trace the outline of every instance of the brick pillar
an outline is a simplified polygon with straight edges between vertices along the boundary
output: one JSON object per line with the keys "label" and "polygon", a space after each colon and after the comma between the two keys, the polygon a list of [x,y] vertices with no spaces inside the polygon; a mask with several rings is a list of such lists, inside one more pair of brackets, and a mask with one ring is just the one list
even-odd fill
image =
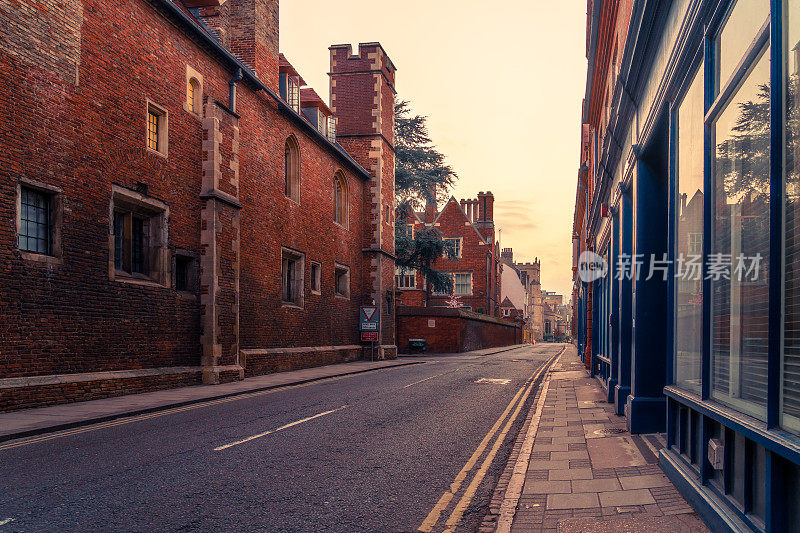
{"label": "brick pillar", "polygon": [[240,361],[239,342],[240,213],[238,172],[239,134],[238,119],[214,103],[208,102],[203,121],[204,137],[202,146],[203,152],[201,227],[201,292],[202,328],[201,336],[203,377],[203,383],[214,384],[244,378],[244,370]]}
{"label": "brick pillar", "polygon": [[358,54],[353,54],[351,45],[335,45],[330,47],[330,95],[331,109],[338,120],[337,140],[352,157],[372,175],[365,210],[371,220],[370,232],[366,237],[368,299],[378,305],[381,313],[381,329],[379,333],[378,356],[392,358],[396,356],[394,298],[394,125],[395,67],[379,43],[360,43]]}
{"label": "brick pillar", "polygon": [[274,91],[278,93],[279,51],[279,0],[228,0],[220,8],[205,8],[200,14],[226,46],[238,57],[249,65],[256,73],[261,81]]}

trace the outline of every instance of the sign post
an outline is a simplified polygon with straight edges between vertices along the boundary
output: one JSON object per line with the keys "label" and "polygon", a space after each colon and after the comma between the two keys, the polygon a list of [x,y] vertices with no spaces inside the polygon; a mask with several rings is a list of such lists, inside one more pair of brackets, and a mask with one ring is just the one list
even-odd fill
{"label": "sign post", "polygon": [[380,326],[380,314],[377,305],[360,306],[359,319],[359,330],[361,334],[361,342],[371,342],[371,358],[374,362],[374,343],[378,341],[378,333]]}

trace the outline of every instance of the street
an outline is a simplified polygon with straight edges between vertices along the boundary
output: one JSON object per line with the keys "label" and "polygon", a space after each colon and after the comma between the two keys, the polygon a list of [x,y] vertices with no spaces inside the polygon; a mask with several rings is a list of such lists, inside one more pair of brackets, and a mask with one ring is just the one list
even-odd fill
{"label": "street", "polygon": [[536,392],[525,385],[549,359],[560,352],[563,345],[539,344],[487,356],[459,355],[425,358],[425,363],[353,375],[190,406],[0,445],[0,525],[0,531],[345,531],[412,532],[424,525],[428,530],[443,531],[448,517],[464,518],[457,530],[472,531],[480,522],[497,479]]}

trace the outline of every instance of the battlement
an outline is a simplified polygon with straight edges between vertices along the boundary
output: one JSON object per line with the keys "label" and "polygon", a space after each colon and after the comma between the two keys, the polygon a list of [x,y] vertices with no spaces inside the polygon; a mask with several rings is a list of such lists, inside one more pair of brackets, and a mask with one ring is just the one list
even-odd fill
{"label": "battlement", "polygon": [[362,73],[366,71],[375,72],[381,72],[386,78],[389,84],[394,87],[396,68],[381,44],[376,42],[359,43],[357,55],[353,53],[352,45],[348,44],[333,45],[329,47],[331,75],[352,73],[353,74]]}

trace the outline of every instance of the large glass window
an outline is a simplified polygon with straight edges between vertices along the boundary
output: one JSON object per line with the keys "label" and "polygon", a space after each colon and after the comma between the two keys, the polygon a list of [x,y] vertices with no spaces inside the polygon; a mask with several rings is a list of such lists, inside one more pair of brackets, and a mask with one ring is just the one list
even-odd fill
{"label": "large glass window", "polygon": [[715,47],[717,62],[716,74],[717,78],[715,85],[718,89],[729,80],[748,48],[756,37],[760,28],[767,20],[770,9],[768,0],[738,0],[731,9],[717,38]]}
{"label": "large glass window", "polygon": [[[713,121],[714,142],[713,190],[714,214],[712,249],[707,261],[712,293],[711,355],[712,359],[712,397],[718,401],[763,420],[766,413],[767,380],[769,215],[770,159],[769,94],[770,66],[768,45],[764,47],[751,63],[739,65],[742,59],[727,58],[730,53],[748,49],[753,41],[753,37],[767,19],[766,14],[757,16],[749,11],[756,0],[739,0],[727,22],[740,21],[733,32],[725,25],[718,43],[716,72],[719,80],[729,79],[726,65],[733,64],[744,71],[740,78],[733,73],[733,79],[741,79]],[[763,12],[768,13],[768,2],[762,1]],[[745,9],[744,16],[736,12]]]}
{"label": "large glass window", "polygon": [[676,385],[699,394],[701,385],[702,339],[702,276],[700,271],[689,267],[702,253],[703,216],[704,212],[704,158],[703,153],[704,131],[704,84],[703,65],[701,64],[678,108],[676,120],[677,135],[676,168],[677,195],[676,202],[676,256],[675,335],[674,381]]}
{"label": "large glass window", "polygon": [[800,433],[800,100],[800,0],[788,0],[784,6],[784,26],[786,31],[783,51],[784,57],[785,89],[784,167],[786,204],[785,209],[785,306],[782,412],[782,425],[786,428]]}

